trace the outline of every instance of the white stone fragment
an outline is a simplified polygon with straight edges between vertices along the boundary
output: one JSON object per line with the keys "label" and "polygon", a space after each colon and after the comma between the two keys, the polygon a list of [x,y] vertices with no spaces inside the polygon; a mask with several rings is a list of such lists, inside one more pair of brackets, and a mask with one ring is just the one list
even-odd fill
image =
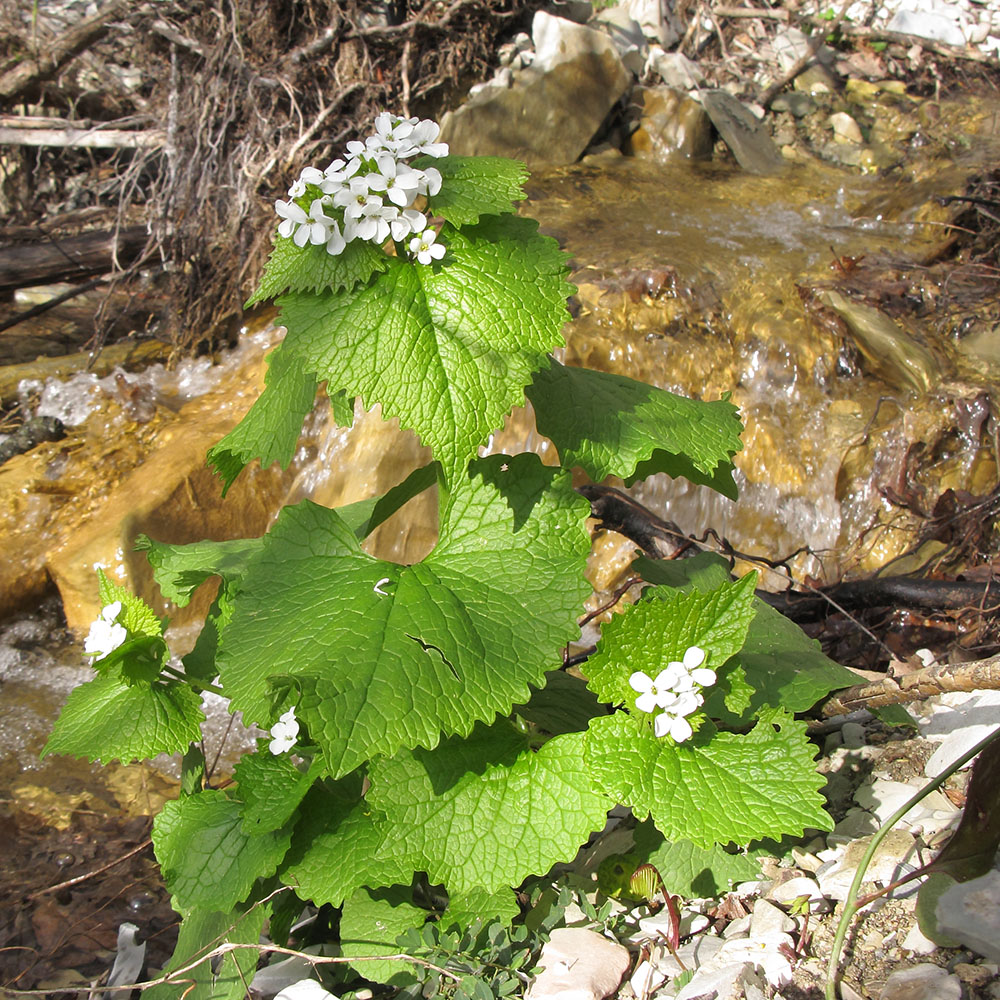
{"label": "white stone fragment", "polygon": [[539,960],[542,971],[533,981],[525,995],[526,1000],[600,1000],[616,991],[631,962],[628,950],[593,931],[579,928],[557,928],[551,932],[549,941],[544,945]]}
{"label": "white stone fragment", "polygon": [[958,977],[935,965],[924,964],[901,970],[890,975],[879,995],[879,1000],[961,1000],[962,992],[961,983]]}

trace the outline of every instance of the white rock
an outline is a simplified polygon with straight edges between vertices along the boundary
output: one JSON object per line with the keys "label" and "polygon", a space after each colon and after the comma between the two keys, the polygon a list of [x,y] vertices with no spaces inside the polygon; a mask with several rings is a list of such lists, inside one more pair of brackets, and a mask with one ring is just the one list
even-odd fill
{"label": "white rock", "polygon": [[915,954],[923,956],[931,954],[937,949],[938,945],[923,934],[918,924],[914,924],[903,940],[902,944],[902,948]]}
{"label": "white rock", "polygon": [[618,50],[623,62],[636,76],[640,76],[644,70],[649,51],[649,46],[645,38],[642,27],[621,7],[614,6],[601,10],[589,21],[590,25],[604,31],[611,39]]}
{"label": "white rock", "polygon": [[630,964],[630,956],[625,948],[593,931],[577,928],[557,928],[551,932],[550,939],[543,947],[539,960],[541,971],[533,981],[525,995],[526,1000],[599,1000],[615,992]]}
{"label": "white rock", "polygon": [[951,938],[958,940],[991,961],[1000,962],[1000,871],[994,870],[979,878],[952,886],[943,893],[939,899],[936,911],[938,926],[941,932]]}
{"label": "white rock", "polygon": [[735,963],[716,969],[699,970],[684,988],[676,995],[676,1000],[691,1000],[706,996],[715,996],[715,1000],[743,1000],[750,986],[762,991],[767,984],[763,977],[750,963]]}
{"label": "white rock", "polygon": [[680,52],[666,52],[659,46],[650,46],[645,71],[657,73],[665,84],[679,90],[694,90],[706,83],[706,78],[697,64]]}
{"label": "white rock", "polygon": [[[872,883],[888,884],[911,871],[913,866],[906,863],[914,857],[915,837],[905,831],[894,829],[883,839],[866,871],[863,884]],[[850,843],[842,856],[828,869],[816,873],[823,896],[839,900],[845,899],[862,857],[872,838],[864,837]]]}
{"label": "white rock", "polygon": [[946,970],[934,965],[924,964],[893,973],[888,979],[879,996],[879,1000],[961,1000],[962,992],[961,983],[957,976],[949,974]]}
{"label": "white rock", "polygon": [[966,40],[960,26],[952,19],[936,12],[897,10],[887,25],[888,30],[912,35],[934,41],[957,46],[964,46]]}
{"label": "white rock", "polygon": [[[859,144],[863,142],[863,135],[856,121],[848,114],[844,112],[837,112],[829,116],[828,121],[833,130],[835,141]],[[844,746],[849,747],[845,736]]]}
{"label": "white rock", "polygon": [[942,695],[931,717],[921,726],[922,734],[926,739],[941,739],[942,743],[932,756],[925,767],[927,777],[937,777],[952,763],[990,733],[995,727],[1000,708],[1000,691],[983,691],[970,694]]}
{"label": "white rock", "polygon": [[[877,778],[869,784],[862,785],[856,793],[855,799],[859,806],[873,813],[881,825],[921,789],[925,781],[902,782],[881,778]],[[959,811],[940,791],[935,790],[910,809],[899,822],[902,828],[930,835],[946,828]]]}
{"label": "white rock", "polygon": [[667,973],[661,971],[648,961],[641,961],[630,979],[630,985],[634,994],[639,1000],[643,1000],[665,982],[667,978]]}
{"label": "white rock", "polygon": [[804,896],[808,898],[811,913],[826,908],[826,903],[817,880],[805,876],[800,876],[788,880],[776,886],[769,895],[776,901],[787,905]]}
{"label": "white rock", "polygon": [[673,6],[658,0],[622,0],[619,6],[640,24],[646,38],[651,42],[659,45],[666,49],[670,48],[680,40],[684,27],[670,8]]}
{"label": "white rock", "polygon": [[[720,938],[709,935],[702,935],[685,943],[677,950],[677,954],[686,969],[694,969],[709,966],[724,945]],[[675,957],[663,945],[653,949],[650,960],[655,964],[656,968],[671,978],[679,976],[683,970]]]}
{"label": "white rock", "polygon": [[723,932],[723,937],[727,940],[748,937],[750,932],[751,913],[730,922]]}
{"label": "white rock", "polygon": [[796,921],[789,916],[782,910],[766,900],[760,899],[755,902],[751,916],[749,934],[750,938],[766,938],[775,934],[796,932],[797,928]]}

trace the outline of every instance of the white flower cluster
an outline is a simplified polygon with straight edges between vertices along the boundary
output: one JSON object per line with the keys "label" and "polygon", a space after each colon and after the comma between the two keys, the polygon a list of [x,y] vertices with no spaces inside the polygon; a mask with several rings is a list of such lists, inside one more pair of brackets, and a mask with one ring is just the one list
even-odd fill
{"label": "white flower cluster", "polygon": [[116,601],[103,608],[98,619],[92,624],[84,643],[84,651],[86,655],[94,656],[99,659],[104,658],[124,643],[127,638],[127,631],[124,626],[115,622],[122,609],[121,601]]}
{"label": "white flower cluster", "polygon": [[703,703],[702,687],[715,683],[716,679],[715,671],[702,666],[707,655],[700,647],[692,646],[686,650],[682,662],[673,661],[653,679],[643,672],[634,672],[629,679],[629,685],[640,694],[636,701],[636,709],[650,714],[660,708],[661,712],[654,720],[654,733],[659,738],[669,734],[678,743],[687,740],[694,733],[686,717],[696,711]]}
{"label": "white flower cluster", "polygon": [[[418,155],[440,157],[448,155],[448,144],[436,141],[441,128],[433,121],[382,113],[375,119],[375,133],[362,141],[347,143],[347,160],[337,158],[324,170],[306,166],[288,191],[289,201],[277,200],[274,206],[281,220],[277,230],[282,237],[291,238],[297,246],[325,245],[329,255],[340,255],[350,241],[360,239],[381,246],[390,237],[399,243],[412,235],[432,248],[436,234],[428,229],[425,215],[413,207],[418,196],[433,196],[441,190],[442,176],[433,166],[417,170],[404,161]],[[425,250],[421,242],[421,249],[410,251],[424,264],[443,255],[444,247]],[[319,191],[306,210],[297,201],[313,188]]]}
{"label": "white flower cluster", "polygon": [[274,756],[288,751],[295,745],[299,731],[299,724],[295,717],[295,710],[294,706],[280,716],[278,721],[270,730],[271,739],[269,745],[269,750]]}

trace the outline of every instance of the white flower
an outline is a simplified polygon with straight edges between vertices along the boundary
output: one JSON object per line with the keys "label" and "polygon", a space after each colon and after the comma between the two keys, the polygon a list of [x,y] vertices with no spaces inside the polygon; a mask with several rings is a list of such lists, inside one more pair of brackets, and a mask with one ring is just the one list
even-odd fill
{"label": "white flower", "polygon": [[305,211],[294,201],[286,202],[278,199],[275,203],[275,209],[282,221],[278,227],[279,235],[286,238],[291,237],[299,225],[305,224],[309,221]]}
{"label": "white flower", "polygon": [[379,173],[367,175],[371,190],[384,190],[387,197],[400,208],[405,208],[412,204],[421,182],[421,173],[399,162],[390,153],[380,153],[376,159]]}
{"label": "white flower", "polygon": [[654,719],[654,733],[659,739],[668,734],[678,743],[685,742],[693,733],[693,729],[687,719],[680,715],[673,715],[665,711]]}
{"label": "white flower", "polygon": [[346,241],[340,230],[339,226],[335,220],[329,227],[326,248],[329,254],[335,256],[343,252],[346,246]]}
{"label": "white flower", "polygon": [[409,142],[414,154],[428,155],[436,158],[448,155],[449,149],[448,144],[435,142],[440,133],[440,126],[434,121],[427,119],[416,123],[409,135]]}
{"label": "white flower", "polygon": [[643,672],[634,672],[627,682],[639,695],[635,703],[637,710],[648,713],[663,710],[654,720],[654,732],[657,737],[670,735],[678,744],[692,737],[693,729],[686,717],[692,715],[705,702],[701,687],[715,682],[717,676],[713,670],[702,667],[707,655],[700,647],[691,646],[686,651],[681,661],[672,661],[653,679]]}
{"label": "white flower", "polygon": [[303,979],[285,987],[275,996],[273,1000],[338,1000],[335,996],[328,991],[316,980],[308,979]]}
{"label": "white flower", "polygon": [[103,608],[98,618],[92,625],[84,643],[84,651],[86,655],[94,656],[101,659],[107,656],[126,641],[128,633],[124,626],[117,624],[115,620],[122,609],[121,601],[116,601]]}
{"label": "white flower", "polygon": [[680,680],[680,676],[675,668],[677,665],[672,663],[658,674],[655,680],[642,672],[634,672],[629,679],[629,684],[635,691],[640,692],[640,696],[636,701],[636,707],[643,712],[651,713],[658,707],[665,707],[663,703],[665,699],[671,698],[674,685]]}
{"label": "white flower", "polygon": [[408,235],[421,233],[426,227],[426,217],[415,209],[407,208],[400,212],[396,219],[389,222],[392,238],[395,242],[402,242]]}
{"label": "white flower", "polygon": [[435,242],[437,234],[434,229],[427,229],[420,235],[413,238],[409,244],[409,251],[411,255],[415,255],[420,264],[429,265],[433,259],[440,259],[445,255],[446,249],[443,245]]}
{"label": "white flower", "polygon": [[326,215],[324,211],[325,206],[324,199],[318,197],[310,206],[306,223],[301,225],[295,234],[294,241],[300,247],[304,246],[307,241],[313,245],[326,244],[330,237],[329,229],[331,225],[336,226],[338,221],[334,218]]}
{"label": "white flower", "polygon": [[271,753],[277,755],[288,751],[295,744],[300,728],[295,716],[294,706],[280,716],[278,721],[270,730],[271,739],[269,747]]}
{"label": "white flower", "polygon": [[442,176],[436,168],[430,167],[417,172],[421,177],[418,189],[418,193],[430,196],[434,196],[440,191],[442,184]]}

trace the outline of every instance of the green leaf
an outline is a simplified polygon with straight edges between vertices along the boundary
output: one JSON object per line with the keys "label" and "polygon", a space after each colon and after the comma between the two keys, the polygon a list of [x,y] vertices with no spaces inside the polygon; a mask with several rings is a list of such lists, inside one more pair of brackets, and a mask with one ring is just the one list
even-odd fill
{"label": "green leaf", "polygon": [[568,473],[543,466],[535,455],[497,456],[477,462],[475,478],[456,486],[448,500],[435,549],[424,561],[408,567],[375,559],[362,552],[354,534],[335,512],[307,502],[284,509],[243,581],[237,608],[222,637],[218,668],[233,705],[251,721],[272,724],[268,678],[282,674],[301,690],[297,713],[321,747],[334,778],[347,773],[376,754],[391,755],[402,746],[435,746],[442,732],[467,734],[476,720],[489,720],[529,697],[529,684],[539,685],[561,646],[579,633],[575,618],[590,589],[582,575],[590,542],[582,524],[589,506],[571,490]]}
{"label": "green leaf", "polygon": [[234,770],[238,787],[237,796],[243,803],[243,831],[249,834],[267,833],[283,827],[290,819],[311,786],[324,770],[322,759],[318,757],[308,770],[300,770],[286,754],[274,755],[267,750],[265,741],[261,741],[257,753],[243,755]]}
{"label": "green leaf", "polygon": [[514,712],[543,731],[554,735],[585,730],[591,718],[598,715],[606,714],[607,710],[589,688],[586,681],[563,671],[555,670],[545,674],[544,688],[534,690],[528,703],[514,707]]}
{"label": "green leaf", "polygon": [[375,855],[381,842],[384,819],[361,795],[361,777],[356,773],[335,782],[321,782],[312,787],[304,800],[292,839],[292,844],[279,874],[283,883],[294,888],[299,897],[310,900],[316,905],[329,904],[339,906],[361,886],[379,887],[410,881],[414,870],[399,859],[380,859]]}
{"label": "green leaf", "polygon": [[261,549],[264,541],[260,538],[238,539],[223,541],[204,541],[185,544],[170,544],[155,541],[141,534],[135,541],[136,551],[145,551],[156,581],[164,598],[182,607],[187,605],[197,588],[211,576],[219,576],[226,582],[238,582],[244,574],[251,557]]}
{"label": "green leaf", "polygon": [[449,894],[448,905],[441,917],[438,925],[442,931],[455,930],[459,933],[465,933],[475,921],[485,922],[495,919],[508,928],[521,911],[515,894],[510,887],[503,887],[495,892],[480,888],[473,888],[461,893],[454,892]]}
{"label": "green leaf", "polygon": [[[429,912],[412,905],[410,889],[396,886],[379,890],[360,889],[344,903],[339,929],[341,950],[344,957],[374,956],[400,953],[396,938],[412,928],[423,926]],[[354,970],[364,978],[380,983],[403,986],[413,982],[417,968],[410,962],[384,960],[359,962],[353,965]]]}
{"label": "green leaf", "polygon": [[[261,930],[270,909],[266,904],[259,904],[246,911],[236,909],[229,912],[220,912],[197,909],[184,916],[173,955],[165,968],[164,973],[186,966],[202,955],[225,943],[254,944],[259,942]],[[218,968],[213,972],[213,962],[207,959],[179,976],[176,980],[143,991],[144,1000],[176,1000],[179,996],[187,1000],[241,1000],[246,994],[246,985],[252,980],[259,956],[254,948],[232,950],[222,958]]]}
{"label": "green leaf", "polygon": [[[582,667],[592,688],[602,701],[624,705],[633,713],[638,695],[627,682],[634,671],[642,671],[652,679],[672,661],[681,661],[688,646],[698,646],[706,652],[705,666],[716,671],[744,645],[748,626],[754,616],[754,574],[749,574],[737,583],[724,582],[710,593],[661,589],[658,600],[643,600],[631,606],[604,626],[597,652]],[[638,712],[643,720],[651,719],[649,714]]]}
{"label": "green leaf", "polygon": [[730,853],[719,843],[706,849],[686,840],[667,842],[651,822],[639,824],[635,832],[636,846],[635,853],[658,869],[668,892],[687,898],[715,898],[730,890],[734,884],[761,878],[760,862],[755,858],[742,853]]}
{"label": "green leaf", "polygon": [[248,308],[260,302],[274,298],[286,290],[318,292],[351,290],[359,284],[366,283],[375,274],[385,270],[388,259],[381,248],[362,240],[353,240],[340,255],[330,255],[324,245],[297,247],[292,238],[277,236],[259,286],[243,308]]}
{"label": "green leaf", "polygon": [[115,620],[126,628],[130,634],[155,638],[161,637],[163,632],[163,624],[159,616],[140,598],[129,591],[124,587],[109,580],[100,567],[97,571],[101,602],[104,607],[117,601],[121,602],[122,608]]}
{"label": "green leaf", "polygon": [[305,417],[312,411],[316,400],[317,381],[314,375],[304,367],[303,360],[283,342],[269,355],[264,390],[240,422],[208,452],[207,463],[214,467],[223,480],[223,497],[246,464],[258,457],[264,469],[276,461],[286,469],[294,455]]}
{"label": "green leaf", "polygon": [[726,399],[708,402],[686,398],[622,376],[579,368],[566,367],[553,360],[548,367],[538,371],[526,392],[534,408],[538,430],[551,439],[559,451],[563,465],[582,467],[595,482],[612,474],[630,482],[662,471],[674,477],[683,476],[694,483],[707,485],[736,500],[732,456],[741,449],[738,409]]}
{"label": "green leaf", "polygon": [[206,762],[201,744],[191,743],[182,760],[180,796],[185,796],[199,793],[203,790],[206,773]]}
{"label": "green leaf", "polygon": [[805,828],[833,829],[818,789],[824,784],[814,767],[815,748],[806,737],[806,725],[776,711],[772,721],[762,721],[747,734],[719,732],[710,724],[703,724],[691,740],[679,745],[655,737],[651,729],[640,720],[622,713],[593,720],[586,738],[586,761],[593,778],[610,796],[630,806],[640,820],[649,816],[668,840],[689,840],[702,847],[733,841],[741,845],[755,839],[801,833]]}
{"label": "green leaf", "polygon": [[66,754],[106,763],[118,758],[123,763],[154,757],[159,754],[185,751],[190,743],[201,739],[200,725],[205,719],[200,707],[200,698],[186,684],[174,682],[130,685],[117,676],[102,675],[74,689],[69,696],[42,754]]}
{"label": "green leaf", "polygon": [[[706,691],[705,711],[710,717],[723,720],[730,724],[749,721],[766,706],[781,706],[792,712],[806,711],[833,690],[853,685],[858,677],[824,655],[817,641],[810,638],[795,624],[759,599],[754,599],[755,616],[748,629],[746,643],[737,655],[737,662],[743,669],[746,683],[753,688],[749,707],[738,717],[726,705],[727,692],[721,684],[715,691]],[[713,554],[704,553],[691,559],[673,560],[651,560],[641,556],[633,565],[633,569],[651,583],[709,592],[730,578],[727,561]],[[652,591],[655,595],[666,591]]]}
{"label": "green leaf", "polygon": [[240,802],[230,799],[220,790],[206,790],[199,794],[168,802],[154,821],[152,835],[155,851],[175,909],[184,914],[196,909],[206,910],[212,907],[228,910],[247,898],[256,879],[273,874],[288,848],[291,831],[276,831],[258,835],[248,835],[243,828]]}
{"label": "green leaf", "polygon": [[304,371],[326,381],[330,392],[340,389],[361,398],[366,409],[380,402],[384,418],[398,417],[402,426],[414,430],[440,461],[450,482],[460,478],[477,448],[514,405],[523,402],[523,391],[534,371],[545,364],[547,352],[561,342],[561,329],[568,316],[565,303],[571,288],[565,281],[566,257],[554,240],[538,235],[536,222],[512,216],[489,216],[477,225],[458,230],[444,224],[441,237],[449,252],[441,263],[428,266],[397,258],[388,259],[386,273],[368,285],[335,297],[298,292],[281,298],[281,321],[289,330],[281,349],[293,353]]}
{"label": "green leaf", "polygon": [[419,169],[434,167],[442,174],[442,184],[440,192],[429,200],[429,214],[443,217],[454,226],[476,224],[482,215],[499,215],[515,211],[514,203],[524,198],[523,185],[528,177],[528,170],[522,162],[501,157],[479,157],[448,156],[440,158],[422,157],[412,162]]}
{"label": "green leaf", "polygon": [[491,892],[519,884],[528,874],[544,874],[556,862],[570,858],[593,831],[603,828],[611,802],[593,787],[582,760],[584,734],[558,735],[535,753],[506,720],[489,727],[478,725],[469,739],[450,738],[433,751],[411,750],[372,765],[369,801],[388,816],[380,856],[407,859],[415,869],[426,871],[432,882],[444,882],[450,891],[462,893],[478,888]]}

